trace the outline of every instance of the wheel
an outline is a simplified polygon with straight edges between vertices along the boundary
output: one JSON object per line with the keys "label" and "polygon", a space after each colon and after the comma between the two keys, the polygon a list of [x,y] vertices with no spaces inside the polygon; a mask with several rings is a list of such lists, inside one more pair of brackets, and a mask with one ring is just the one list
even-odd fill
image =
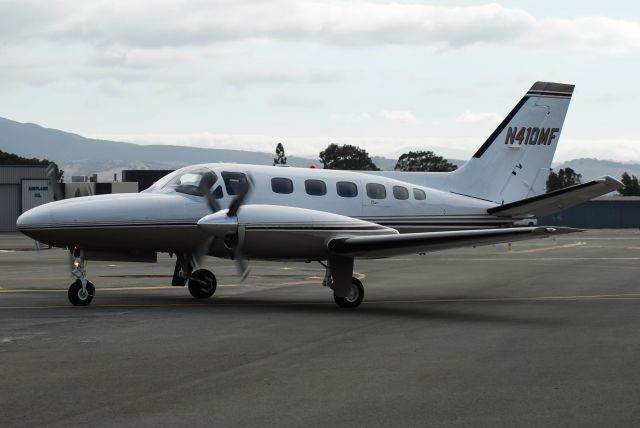
{"label": "wheel", "polygon": [[361,282],[356,278],[352,276],[352,281],[348,296],[344,297],[340,297],[336,296],[334,291],[334,300],[336,304],[340,307],[345,308],[354,308],[359,306],[363,300],[364,294],[364,288]]}
{"label": "wheel", "polygon": [[200,269],[193,272],[189,279],[188,286],[190,293],[193,297],[198,299],[209,298],[216,292],[217,282],[215,275],[207,269]]}
{"label": "wheel", "polygon": [[95,286],[89,281],[86,282],[86,289],[83,291],[81,282],[78,278],[69,288],[68,293],[68,298],[71,303],[76,306],[86,306],[90,304],[94,296],[95,292]]}

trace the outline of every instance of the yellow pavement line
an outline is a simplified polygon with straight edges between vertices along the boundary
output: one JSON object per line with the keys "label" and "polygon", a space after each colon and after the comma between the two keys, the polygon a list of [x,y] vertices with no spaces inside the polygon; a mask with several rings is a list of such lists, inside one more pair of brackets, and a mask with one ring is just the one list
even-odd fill
{"label": "yellow pavement line", "polygon": [[586,242],[576,242],[574,243],[552,246],[522,250],[511,250],[507,252],[514,254],[524,254],[541,252],[558,249],[569,248],[586,245]]}
{"label": "yellow pavement line", "polygon": [[[132,286],[128,287],[103,287],[105,288],[98,287],[96,288],[97,292],[139,291],[169,289],[184,289],[180,286]],[[0,293],[10,294],[17,293],[51,293],[68,292],[67,288],[64,289],[0,289]],[[317,283],[319,278],[320,277],[299,281],[277,283],[278,286],[301,285],[306,284]],[[254,284],[235,283],[231,284],[218,284],[217,287],[229,288],[234,287],[248,287],[257,285],[259,286],[262,284]]]}

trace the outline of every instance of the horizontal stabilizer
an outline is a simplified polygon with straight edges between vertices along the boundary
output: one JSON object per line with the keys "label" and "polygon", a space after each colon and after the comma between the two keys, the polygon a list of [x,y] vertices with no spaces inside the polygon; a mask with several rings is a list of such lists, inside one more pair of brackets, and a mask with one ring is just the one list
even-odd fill
{"label": "horizontal stabilizer", "polygon": [[550,235],[577,232],[581,230],[564,227],[522,227],[520,228],[510,228],[436,232],[414,233],[391,235],[381,235],[345,238],[337,238],[330,241],[328,245],[329,251],[334,254],[352,257],[373,258],[388,257],[405,254],[428,252],[468,246],[485,245],[546,237]]}
{"label": "horizontal stabilizer", "polygon": [[619,181],[609,176],[604,176],[589,182],[572,186],[545,194],[498,206],[487,210],[489,214],[500,216],[525,216],[529,215],[540,216],[544,216],[572,207],[581,203],[617,190],[624,186]]}

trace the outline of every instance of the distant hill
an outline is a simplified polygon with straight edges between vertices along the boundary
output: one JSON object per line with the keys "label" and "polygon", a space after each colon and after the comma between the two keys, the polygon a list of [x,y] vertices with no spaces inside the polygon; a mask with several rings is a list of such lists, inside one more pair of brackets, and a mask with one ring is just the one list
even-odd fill
{"label": "distant hill", "polygon": [[[108,178],[124,169],[173,169],[191,164],[206,162],[222,162],[272,165],[274,153],[257,152],[237,150],[201,148],[169,145],[141,145],[130,143],[86,138],[79,135],[45,127],[30,123],[22,123],[0,118],[0,150],[14,153],[24,156],[50,159],[58,163],[68,177],[75,175],[89,175],[98,172],[103,178]],[[321,166],[320,160],[316,159],[287,155],[288,163],[293,166],[304,167],[311,165]],[[374,156],[373,161],[382,169],[393,169],[397,160]]]}
{"label": "distant hill", "polygon": [[[191,164],[206,162],[226,162],[271,165],[275,153],[256,152],[237,150],[201,148],[169,145],[141,145],[130,143],[86,138],[79,135],[28,123],[22,123],[0,118],[0,150],[32,158],[45,158],[56,162],[65,172],[65,176],[98,174],[104,179],[112,178],[114,173],[119,174],[122,169],[173,169]],[[593,159],[578,159],[554,165],[555,170],[569,166],[583,175],[583,180],[588,180],[604,175],[611,175],[617,178],[625,171],[640,177],[640,164],[623,163]],[[321,166],[320,160],[295,156],[287,156],[289,165],[303,167],[311,165]],[[375,164],[383,170],[392,170],[397,160],[381,157],[371,157]],[[451,159],[460,167],[465,161]]]}
{"label": "distant hill", "polygon": [[[72,175],[87,175],[98,172],[120,171],[122,169],[172,169],[191,164],[206,162],[226,162],[239,163],[272,164],[274,154],[268,153],[221,149],[210,149],[180,146],[162,145],[139,145],[131,143],[86,138],[79,135],[58,130],[46,128],[30,123],[22,123],[0,118],[0,149],[28,157],[46,158],[57,162],[68,177]],[[318,160],[288,155],[288,163],[294,166],[308,166],[312,164],[320,164]]]}

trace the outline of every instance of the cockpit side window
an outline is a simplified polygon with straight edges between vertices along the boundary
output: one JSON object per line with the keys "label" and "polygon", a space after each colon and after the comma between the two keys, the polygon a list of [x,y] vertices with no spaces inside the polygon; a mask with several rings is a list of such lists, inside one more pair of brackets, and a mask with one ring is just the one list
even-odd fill
{"label": "cockpit side window", "polygon": [[204,196],[205,193],[211,191],[211,189],[217,180],[216,174],[212,171],[203,167],[199,167],[192,169],[188,169],[181,171],[164,184],[161,188],[172,188],[177,192],[200,196]]}
{"label": "cockpit side window", "polygon": [[238,194],[241,187],[242,182],[247,179],[245,173],[233,172],[229,172],[225,171],[221,173],[225,186],[228,195],[233,196]]}

